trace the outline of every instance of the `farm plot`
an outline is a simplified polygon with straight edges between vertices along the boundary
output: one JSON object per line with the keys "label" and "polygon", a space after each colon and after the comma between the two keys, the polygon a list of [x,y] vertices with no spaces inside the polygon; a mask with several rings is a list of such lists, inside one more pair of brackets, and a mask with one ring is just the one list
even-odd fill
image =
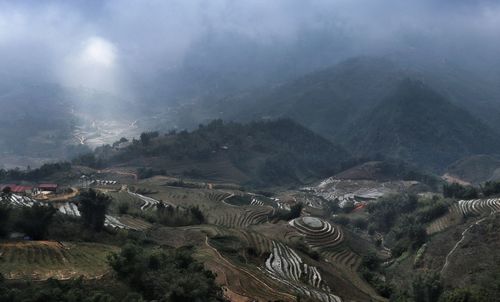
{"label": "farm plot", "polygon": [[0,201],[4,201],[14,206],[25,207],[31,207],[35,204],[40,202],[30,198],[26,196],[22,196],[14,194],[12,194],[4,197],[0,197]]}
{"label": "farm plot", "polygon": [[460,200],[449,207],[448,213],[430,223],[426,230],[428,234],[432,234],[443,231],[447,228],[460,222],[462,218],[467,216],[474,215],[480,216],[500,212],[500,198],[496,198],[494,199],[482,199],[464,200]]}
{"label": "farm plot", "polygon": [[150,187],[159,193],[149,194],[150,197],[159,200],[167,201],[170,204],[176,206],[178,205],[183,207],[196,206],[202,209],[208,209],[215,206],[219,206],[226,197],[230,196],[230,193],[223,191],[204,189],[183,188],[175,187],[157,186],[159,187]]}
{"label": "farm plot", "polygon": [[127,215],[123,216],[117,217],[120,223],[126,226],[126,228],[138,231],[143,231],[152,227],[152,224],[151,224],[146,221]]}
{"label": "farm plot", "polygon": [[251,203],[249,204],[256,206],[263,206],[266,204],[263,201],[256,197],[252,197]]}
{"label": "farm plot", "polygon": [[500,211],[500,198],[496,199],[485,199],[463,200],[458,200],[458,207],[463,216],[474,215],[479,215],[495,213]]}
{"label": "farm plot", "polygon": [[141,210],[144,211],[152,209],[156,209],[156,206],[162,202],[153,198],[149,197],[136,193],[132,192],[128,192],[130,195],[139,199],[143,202],[141,206],[140,207]]}
{"label": "farm plot", "polygon": [[242,234],[245,239],[248,243],[248,245],[256,249],[256,252],[261,255],[268,252],[272,251],[273,241],[269,238],[259,232],[250,231],[244,230],[246,231],[242,231]]}
{"label": "farm plot", "polygon": [[218,191],[207,192],[206,196],[208,200],[216,202],[220,202],[231,196],[231,194],[226,192]]}
{"label": "farm plot", "polygon": [[[150,224],[139,219],[134,218],[127,216],[117,217],[110,215],[106,215],[104,224],[109,227],[122,229],[139,230],[144,230],[152,226]],[[68,202],[59,206],[58,210],[63,214],[76,217],[81,217],[81,214],[76,204]]]}
{"label": "farm plot", "polygon": [[341,243],[343,239],[343,234],[340,228],[334,226],[328,222],[327,222],[315,217],[301,217],[290,221],[289,224],[300,232],[300,233],[305,235],[305,241],[310,245],[315,248],[325,249],[334,247]]}
{"label": "farm plot", "polygon": [[275,204],[269,199],[262,196],[251,194],[245,195],[241,195],[231,194],[220,200],[224,203],[228,205],[235,206],[274,206]]}
{"label": "farm plot", "polygon": [[361,262],[361,257],[355,253],[349,248],[342,244],[344,237],[342,230],[338,227],[334,226],[327,222],[315,217],[300,217],[289,222],[290,225],[296,229],[299,233],[303,235],[306,243],[313,248],[319,251],[325,259],[347,268],[352,271],[356,271]]}
{"label": "farm plot", "polygon": [[82,185],[87,187],[90,186],[98,187],[105,186],[111,186],[119,184],[118,181],[114,180],[107,180],[94,179],[90,180],[82,180]]}
{"label": "farm plot", "polygon": [[290,211],[291,209],[290,204],[286,202],[284,202],[277,198],[275,198],[271,199],[275,202],[278,209],[283,210]]}
{"label": "farm plot", "polygon": [[268,207],[260,207],[258,208],[248,208],[243,210],[239,209],[226,209],[222,211],[219,211],[217,216],[213,215],[208,218],[210,222],[216,225],[234,228],[244,228],[253,225],[264,223],[268,221],[268,217],[273,213],[273,209]]}
{"label": "farm plot", "polygon": [[99,244],[81,243],[63,243],[47,241],[27,241],[25,242],[8,242],[0,243],[0,271],[7,279],[20,279],[45,280],[49,278],[53,278],[61,280],[73,278],[81,276],[88,279],[98,278],[110,271],[105,258],[112,252],[117,252],[119,248],[112,246]]}
{"label": "farm plot", "polygon": [[79,210],[76,204],[68,202],[61,205],[58,210],[63,214],[71,216],[80,217],[81,215]]}
{"label": "farm plot", "polygon": [[382,182],[370,180],[362,180],[336,179],[332,177],[322,181],[319,185],[311,187],[306,187],[302,190],[331,201],[338,200],[342,203],[350,201],[358,201],[375,200],[382,196],[387,194],[403,192],[418,184],[418,182],[412,181],[394,181]]}
{"label": "farm plot", "polygon": [[323,280],[321,274],[316,267],[306,264],[296,252],[287,246],[279,242],[273,241],[273,248],[271,253],[265,263],[265,272],[273,279],[281,283],[287,287],[294,290],[298,294],[302,295],[324,302],[341,302],[341,298],[331,293],[329,286]]}
{"label": "farm plot", "polygon": [[216,274],[216,282],[221,285],[227,288],[232,292],[237,293],[242,299],[238,299],[233,301],[283,301],[290,302],[295,301],[295,296],[291,295],[278,289],[284,284],[273,281],[263,269],[254,269],[249,267],[233,264],[230,260],[226,258],[214,247],[210,245],[207,237],[205,247],[196,250],[196,258],[202,261],[206,267]]}

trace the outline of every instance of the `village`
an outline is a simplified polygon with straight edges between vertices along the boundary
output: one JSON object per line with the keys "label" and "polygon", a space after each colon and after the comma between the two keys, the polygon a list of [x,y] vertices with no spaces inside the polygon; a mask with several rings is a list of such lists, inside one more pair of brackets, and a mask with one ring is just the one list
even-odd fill
{"label": "village", "polygon": [[3,192],[9,192],[15,194],[27,196],[32,197],[40,197],[57,194],[61,189],[58,184],[52,183],[28,184],[24,184],[0,184],[0,190]]}

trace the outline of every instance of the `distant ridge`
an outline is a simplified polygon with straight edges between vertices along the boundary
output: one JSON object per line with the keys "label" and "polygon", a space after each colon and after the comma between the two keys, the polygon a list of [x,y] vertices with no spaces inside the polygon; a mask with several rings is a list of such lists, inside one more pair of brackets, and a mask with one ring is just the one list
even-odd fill
{"label": "distant ridge", "polygon": [[355,123],[348,131],[351,135],[346,145],[350,147],[354,154],[363,155],[372,155],[379,154],[389,157],[426,165],[439,169],[443,169],[450,163],[467,155],[495,153],[500,147],[500,136],[492,129],[463,109],[449,102],[442,96],[421,82],[408,79],[402,81],[394,93]]}

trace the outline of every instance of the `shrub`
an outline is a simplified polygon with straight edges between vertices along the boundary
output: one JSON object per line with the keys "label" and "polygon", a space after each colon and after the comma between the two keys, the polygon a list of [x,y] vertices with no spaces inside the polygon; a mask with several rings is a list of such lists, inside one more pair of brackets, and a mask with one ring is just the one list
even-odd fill
{"label": "shrub", "polygon": [[92,189],[90,189],[81,193],[79,199],[79,210],[81,213],[84,225],[98,232],[102,230],[104,226],[106,212],[111,202],[111,197],[102,193],[96,191]]}
{"label": "shrub", "polygon": [[332,218],[332,220],[333,222],[340,225],[346,226],[350,224],[350,220],[347,216],[343,215],[337,215]]}
{"label": "shrub", "polygon": [[180,226],[195,225],[202,224],[206,221],[203,213],[198,207],[189,207],[189,208],[166,206],[162,203],[157,205],[156,217],[153,219],[166,226],[176,227]]}
{"label": "shrub", "polygon": [[118,206],[118,210],[119,214],[123,215],[128,213],[130,208],[130,204],[127,202],[120,202],[120,204]]}
{"label": "shrub", "polygon": [[133,289],[142,294],[143,297],[148,300],[169,301],[223,301],[221,289],[215,283],[215,276],[209,271],[205,270],[202,264],[194,260],[190,251],[185,249],[152,251],[148,251],[135,245],[127,244],[120,253],[111,255],[108,259],[110,265],[117,274],[120,279],[128,283]]}
{"label": "shrub", "polygon": [[38,240],[45,239],[47,232],[51,222],[54,215],[57,211],[54,207],[50,206],[45,206],[36,204],[31,207],[25,207],[21,209],[21,213],[16,225],[21,231],[33,239]]}
{"label": "shrub", "polygon": [[488,181],[481,187],[482,193],[483,193],[485,197],[491,197],[489,196],[500,194],[500,182],[492,181]]}
{"label": "shrub", "polygon": [[9,221],[11,212],[11,208],[8,204],[1,202],[0,203],[0,237],[5,237],[9,232]]}
{"label": "shrub", "polygon": [[353,219],[352,223],[354,227],[364,230],[366,230],[368,226],[368,221],[364,218],[359,217],[354,219]]}
{"label": "shrub", "polygon": [[414,302],[437,302],[442,292],[443,288],[442,283],[441,285],[439,274],[435,273],[423,273],[417,275],[413,281],[412,286],[413,296]]}
{"label": "shrub", "polygon": [[478,197],[478,193],[479,193],[477,189],[471,186],[463,186],[457,183],[453,183],[451,184],[445,184],[443,187],[443,193],[444,197],[450,198],[463,199],[474,199]]}

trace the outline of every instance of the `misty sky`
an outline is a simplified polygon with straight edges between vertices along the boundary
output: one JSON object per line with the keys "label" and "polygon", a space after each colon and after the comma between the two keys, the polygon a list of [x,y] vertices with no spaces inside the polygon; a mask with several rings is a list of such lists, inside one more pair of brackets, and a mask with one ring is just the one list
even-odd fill
{"label": "misty sky", "polygon": [[[321,64],[328,65],[346,57],[364,54],[419,53],[440,58],[455,58],[471,65],[498,66],[497,55],[500,50],[500,6],[497,1],[419,0],[409,1],[391,0],[169,0],[53,1],[0,1],[0,75],[4,78],[27,78],[74,87],[82,86],[124,94],[135,94],[132,83],[139,79],[147,81],[172,70],[181,69],[194,58],[205,61],[244,64],[249,57],[270,55],[284,57],[297,48],[304,50],[289,56],[295,60],[299,57],[312,57],[321,52]],[[235,40],[239,46],[226,53]]]}

